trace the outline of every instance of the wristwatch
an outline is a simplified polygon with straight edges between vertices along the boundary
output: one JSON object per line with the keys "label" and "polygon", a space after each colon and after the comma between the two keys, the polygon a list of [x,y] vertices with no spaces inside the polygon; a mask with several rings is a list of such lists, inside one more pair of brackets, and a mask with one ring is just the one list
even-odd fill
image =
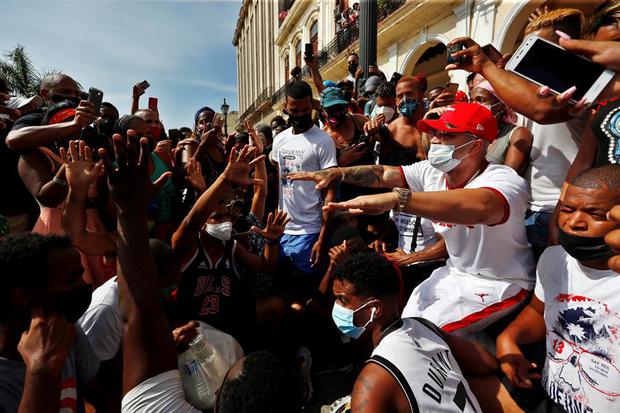
{"label": "wristwatch", "polygon": [[410,190],[406,188],[402,188],[397,187],[393,188],[393,192],[396,192],[398,195],[398,204],[397,208],[393,210],[396,215],[400,214],[404,209],[407,203],[407,200],[410,193]]}

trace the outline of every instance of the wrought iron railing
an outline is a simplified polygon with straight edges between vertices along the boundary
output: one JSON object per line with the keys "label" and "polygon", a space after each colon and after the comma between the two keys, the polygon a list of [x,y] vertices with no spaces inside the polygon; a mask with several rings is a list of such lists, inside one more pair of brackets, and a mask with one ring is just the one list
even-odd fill
{"label": "wrought iron railing", "polygon": [[[327,64],[332,59],[350,46],[359,39],[359,26],[357,21],[354,25],[350,26],[337,32],[334,38],[323,48],[317,53],[316,62],[319,69]],[[384,0],[379,2],[378,7],[378,22],[382,21],[406,3],[406,0]],[[246,116],[251,116],[256,109],[269,98],[262,95],[268,90],[264,90],[259,97],[243,114],[240,119],[245,120]],[[275,104],[284,98],[285,94],[286,82],[271,96],[271,105]],[[310,77],[310,70],[306,64],[302,69],[302,77]],[[290,3],[292,7],[294,1]]]}

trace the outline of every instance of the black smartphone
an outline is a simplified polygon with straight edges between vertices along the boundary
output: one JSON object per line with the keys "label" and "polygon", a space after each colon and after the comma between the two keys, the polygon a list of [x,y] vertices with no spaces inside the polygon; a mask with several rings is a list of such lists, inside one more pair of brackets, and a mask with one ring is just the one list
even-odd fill
{"label": "black smartphone", "polygon": [[488,44],[484,46],[483,45],[482,49],[487,56],[493,63],[496,63],[503,58],[502,54],[491,44]]}
{"label": "black smartphone", "polygon": [[146,80],[145,80],[141,82],[141,86],[143,90],[146,90],[149,86],[150,88],[150,83]]}
{"label": "black smartphone", "polygon": [[305,60],[309,60],[312,59],[313,55],[313,47],[311,43],[306,43],[305,46],[304,54],[304,58]]}
{"label": "black smartphone", "polygon": [[168,137],[173,143],[176,146],[177,143],[183,139],[181,132],[177,129],[169,129],[168,132]]}
{"label": "black smartphone", "polygon": [[448,45],[447,48],[447,63],[450,64],[455,64],[453,63],[460,64],[462,61],[462,57],[455,58],[451,55],[459,51],[464,50],[464,45],[460,43],[455,43],[457,44]]}
{"label": "black smartphone", "polygon": [[90,87],[92,88],[89,88],[88,96],[87,100],[93,104],[95,112],[98,117],[101,106],[103,97],[103,92],[100,90],[96,88]]}

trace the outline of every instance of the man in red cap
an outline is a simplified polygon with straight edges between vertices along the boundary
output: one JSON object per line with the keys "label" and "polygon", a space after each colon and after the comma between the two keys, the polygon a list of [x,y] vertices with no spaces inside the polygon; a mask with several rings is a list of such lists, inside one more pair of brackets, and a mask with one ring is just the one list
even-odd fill
{"label": "man in red cap", "polygon": [[450,106],[438,120],[421,120],[416,126],[431,137],[428,160],[402,167],[392,167],[379,165],[332,169],[309,173],[302,172],[289,175],[289,179],[314,180],[320,189],[334,180],[371,187],[393,188],[392,192],[360,197],[340,203],[330,203],[325,207],[331,210],[347,209],[353,213],[377,214],[393,209],[395,213],[404,212],[431,219],[435,231],[445,239],[449,259],[446,265],[438,269],[414,290],[403,312],[403,317],[419,316],[428,319],[447,331],[472,332],[479,331],[519,307],[533,286],[534,262],[526,238],[523,222],[528,196],[526,182],[509,167],[488,163],[485,158],[488,146],[497,136],[497,125],[491,112],[481,105],[473,103],[461,103]]}

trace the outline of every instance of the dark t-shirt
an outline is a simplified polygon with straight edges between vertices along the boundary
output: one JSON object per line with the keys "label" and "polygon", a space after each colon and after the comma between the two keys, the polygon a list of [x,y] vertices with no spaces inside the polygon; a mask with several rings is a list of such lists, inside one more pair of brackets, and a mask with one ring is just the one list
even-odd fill
{"label": "dark t-shirt", "polygon": [[40,126],[44,116],[44,113],[40,111],[36,111],[25,115],[19,118],[15,123],[12,128],[12,130],[18,130],[25,127],[34,126]]}
{"label": "dark t-shirt", "polygon": [[19,174],[18,169],[19,153],[11,150],[6,144],[6,139],[8,134],[11,129],[10,126],[0,131],[0,174],[3,178],[3,183],[2,188],[5,195],[0,202],[0,214],[9,217],[15,216],[23,213],[36,212],[38,208],[34,198],[26,188]]}

